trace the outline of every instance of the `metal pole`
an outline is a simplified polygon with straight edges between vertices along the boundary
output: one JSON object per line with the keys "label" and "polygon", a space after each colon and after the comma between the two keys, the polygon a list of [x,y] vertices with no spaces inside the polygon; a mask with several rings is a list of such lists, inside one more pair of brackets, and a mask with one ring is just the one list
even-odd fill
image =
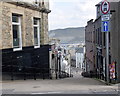
{"label": "metal pole", "polygon": [[106,71],[107,75],[106,73],[107,80],[107,84],[109,84],[109,32],[106,32],[106,69],[107,73]]}

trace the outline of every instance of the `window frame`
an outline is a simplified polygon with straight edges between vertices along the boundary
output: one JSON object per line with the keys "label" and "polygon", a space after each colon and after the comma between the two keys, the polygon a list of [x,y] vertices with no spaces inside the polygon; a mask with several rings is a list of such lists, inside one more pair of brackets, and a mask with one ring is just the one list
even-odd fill
{"label": "window frame", "polygon": [[[34,48],[40,48],[40,18],[35,18],[34,16],[33,21],[33,31],[34,35],[35,35],[34,30],[35,27],[37,27],[37,34],[38,42],[37,40],[38,44],[36,46],[35,41],[35,37],[34,38]],[[37,25],[34,24],[34,20],[36,19],[37,21]]]}
{"label": "window frame", "polygon": [[[13,51],[17,51],[22,50],[22,29],[21,25],[22,27],[21,22],[21,16],[13,13],[12,16],[12,18],[15,14],[18,18],[18,22],[13,22],[13,18],[12,21],[12,35],[13,33],[13,26],[16,25],[18,26],[19,34],[18,32],[19,36],[19,44],[18,48],[15,48],[13,43]],[[12,39],[14,40],[14,38]],[[12,42],[14,43],[14,41]]]}

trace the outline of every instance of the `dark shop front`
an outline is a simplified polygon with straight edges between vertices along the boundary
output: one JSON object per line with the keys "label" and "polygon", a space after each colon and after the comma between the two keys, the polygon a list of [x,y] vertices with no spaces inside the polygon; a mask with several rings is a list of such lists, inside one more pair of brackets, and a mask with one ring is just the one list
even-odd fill
{"label": "dark shop front", "polygon": [[45,46],[41,46],[40,48],[28,47],[23,48],[23,50],[19,51],[13,51],[13,49],[3,49],[2,52],[2,79],[5,80],[16,80],[20,79],[24,80],[29,79],[36,79],[34,80],[38,79],[43,78],[43,79],[50,78],[49,69],[49,51],[50,45],[43,45]]}

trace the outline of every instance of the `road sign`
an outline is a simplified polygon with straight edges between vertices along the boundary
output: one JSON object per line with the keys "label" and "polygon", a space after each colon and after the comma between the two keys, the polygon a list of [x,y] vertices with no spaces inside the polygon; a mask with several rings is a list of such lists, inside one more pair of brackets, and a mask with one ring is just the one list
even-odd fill
{"label": "road sign", "polygon": [[103,21],[102,24],[102,32],[109,32],[109,21]]}
{"label": "road sign", "polygon": [[108,14],[106,15],[102,15],[101,20],[104,21],[109,21],[110,19],[110,15]]}
{"label": "road sign", "polygon": [[110,32],[110,23],[109,25],[110,19],[109,21],[110,17],[110,3],[106,0],[104,0],[101,5],[101,14],[102,12],[101,21],[101,32],[106,32],[106,61],[105,59],[106,63],[106,69],[105,67],[106,75],[107,85],[109,82],[109,67],[108,69],[109,61],[109,33],[107,32]]}
{"label": "road sign", "polygon": [[104,0],[101,5],[101,12],[104,14],[108,14],[110,11],[110,3],[106,0]]}
{"label": "road sign", "polygon": [[108,32],[108,22],[106,21],[104,22],[103,23],[103,30],[104,32]]}

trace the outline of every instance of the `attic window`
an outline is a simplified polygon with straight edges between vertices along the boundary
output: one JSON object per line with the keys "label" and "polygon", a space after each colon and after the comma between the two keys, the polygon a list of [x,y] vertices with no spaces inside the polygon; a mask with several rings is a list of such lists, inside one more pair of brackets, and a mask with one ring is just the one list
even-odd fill
{"label": "attic window", "polygon": [[35,0],[35,5],[39,5],[39,0]]}
{"label": "attic window", "polygon": [[42,0],[42,5],[44,5],[44,0]]}
{"label": "attic window", "polygon": [[42,2],[42,5],[44,5],[44,2]]}

